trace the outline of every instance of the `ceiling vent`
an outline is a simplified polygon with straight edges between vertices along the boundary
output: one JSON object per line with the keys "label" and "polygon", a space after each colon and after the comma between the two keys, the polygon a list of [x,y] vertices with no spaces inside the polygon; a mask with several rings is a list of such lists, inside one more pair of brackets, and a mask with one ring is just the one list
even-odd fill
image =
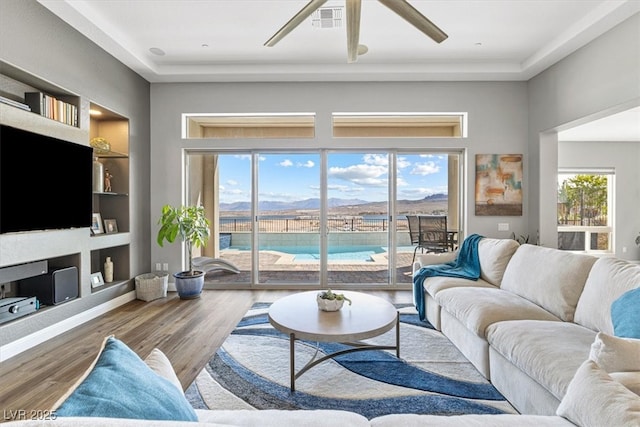
{"label": "ceiling vent", "polygon": [[342,27],[343,23],[343,11],[341,7],[332,7],[330,8],[320,8],[313,12],[312,17],[312,26],[315,28],[338,28]]}

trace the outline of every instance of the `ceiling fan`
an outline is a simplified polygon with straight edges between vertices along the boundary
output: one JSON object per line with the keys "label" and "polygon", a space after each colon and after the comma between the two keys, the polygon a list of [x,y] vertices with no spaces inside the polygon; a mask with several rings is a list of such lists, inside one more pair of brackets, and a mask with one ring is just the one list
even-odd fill
{"label": "ceiling fan", "polygon": [[[390,9],[439,44],[449,36],[405,0],[377,0]],[[346,4],[347,41],[348,63],[357,62],[359,40],[360,21],[361,7],[361,0],[345,0]],[[264,46],[271,47],[275,45],[315,11],[321,7],[328,0],[311,0],[264,44]]]}

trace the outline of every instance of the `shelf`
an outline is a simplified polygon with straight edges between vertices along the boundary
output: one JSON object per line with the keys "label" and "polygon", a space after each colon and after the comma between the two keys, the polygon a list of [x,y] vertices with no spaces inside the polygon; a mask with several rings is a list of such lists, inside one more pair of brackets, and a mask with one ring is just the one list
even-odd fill
{"label": "shelf", "polygon": [[94,151],[94,155],[99,158],[128,158],[128,155],[126,154],[114,151],[110,151],[107,153],[95,153],[95,149]]}
{"label": "shelf", "polygon": [[35,116],[42,117],[50,122],[73,128],[80,128],[80,96],[42,79],[36,77],[6,62],[0,61],[0,91],[5,98],[11,101],[16,101],[22,104],[29,105],[30,110],[3,103],[7,107]]}
{"label": "shelf", "polygon": [[103,196],[123,196],[127,197],[129,195],[126,193],[106,192],[93,192],[94,195]]}

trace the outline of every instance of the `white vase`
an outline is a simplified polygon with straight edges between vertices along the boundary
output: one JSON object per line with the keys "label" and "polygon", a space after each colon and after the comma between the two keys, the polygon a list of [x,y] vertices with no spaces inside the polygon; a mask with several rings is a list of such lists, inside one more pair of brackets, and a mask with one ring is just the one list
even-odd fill
{"label": "white vase", "polygon": [[103,192],[104,186],[104,175],[103,164],[99,161],[97,157],[94,157],[93,166],[93,192]]}
{"label": "white vase", "polygon": [[113,262],[111,261],[111,257],[107,257],[104,266],[105,278],[104,276],[105,282],[105,283],[109,283],[113,281]]}

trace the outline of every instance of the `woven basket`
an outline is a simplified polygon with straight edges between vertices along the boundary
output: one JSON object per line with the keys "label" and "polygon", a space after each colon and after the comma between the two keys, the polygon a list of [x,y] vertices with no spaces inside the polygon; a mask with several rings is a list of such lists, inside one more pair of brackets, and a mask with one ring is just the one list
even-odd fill
{"label": "woven basket", "polygon": [[147,273],[135,277],[136,298],[145,301],[151,301],[157,299],[167,297],[168,279],[168,274],[163,274]]}

